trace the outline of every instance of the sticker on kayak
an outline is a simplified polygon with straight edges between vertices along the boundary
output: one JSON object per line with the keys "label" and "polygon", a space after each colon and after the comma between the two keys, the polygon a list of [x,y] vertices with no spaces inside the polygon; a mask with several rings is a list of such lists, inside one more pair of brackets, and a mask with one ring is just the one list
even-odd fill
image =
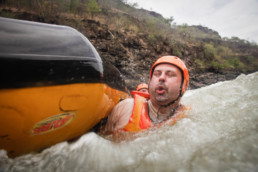
{"label": "sticker on kayak", "polygon": [[35,135],[47,133],[55,130],[65,126],[66,125],[72,121],[75,115],[75,112],[68,112],[70,113],[66,113],[55,115],[57,116],[50,117],[34,125],[31,131],[32,135]]}

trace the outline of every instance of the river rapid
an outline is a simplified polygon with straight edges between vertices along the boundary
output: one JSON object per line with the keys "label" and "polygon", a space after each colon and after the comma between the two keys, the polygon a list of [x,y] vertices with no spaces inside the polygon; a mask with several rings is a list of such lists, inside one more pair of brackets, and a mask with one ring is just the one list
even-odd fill
{"label": "river rapid", "polygon": [[46,149],[40,153],[33,153],[25,155],[12,159],[7,156],[4,150],[0,150],[0,172],[10,171],[14,172],[19,171],[28,172],[32,171],[79,172],[115,172],[128,171],[145,172],[154,171],[159,172],[163,171],[190,172],[219,172],[223,171],[232,172],[258,172],[258,72],[247,75],[241,75],[234,80],[217,83],[209,86],[193,90],[188,90],[182,100],[182,104],[192,107],[187,113],[186,117],[172,126],[164,126],[158,129],[152,130],[137,134],[136,138],[132,140],[116,143],[105,138],[93,132],[89,132],[73,143],[63,142]]}

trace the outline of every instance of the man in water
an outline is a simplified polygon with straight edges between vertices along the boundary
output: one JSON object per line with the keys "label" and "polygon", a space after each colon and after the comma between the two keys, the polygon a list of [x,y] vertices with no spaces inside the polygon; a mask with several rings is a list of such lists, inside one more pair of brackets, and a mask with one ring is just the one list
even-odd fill
{"label": "man in water", "polygon": [[130,98],[124,100],[117,104],[113,109],[111,113],[108,118],[108,121],[106,125],[106,132],[112,132],[121,130],[128,131],[133,131],[135,132],[164,124],[173,124],[184,116],[184,111],[185,107],[180,104],[180,100],[183,95],[188,87],[189,79],[189,74],[187,69],[183,61],[177,57],[173,56],[163,56],[156,61],[151,68],[150,73],[148,87],[149,94],[135,94],[134,99]]}
{"label": "man in water", "polygon": [[142,95],[148,95],[149,94],[148,91],[148,85],[144,83],[142,83],[138,85],[136,91],[134,90],[130,92],[132,98],[133,96],[133,99],[135,94],[136,94],[144,96]]}
{"label": "man in water", "polygon": [[148,92],[148,85],[144,83],[142,83],[138,85],[136,90],[139,92],[149,93]]}

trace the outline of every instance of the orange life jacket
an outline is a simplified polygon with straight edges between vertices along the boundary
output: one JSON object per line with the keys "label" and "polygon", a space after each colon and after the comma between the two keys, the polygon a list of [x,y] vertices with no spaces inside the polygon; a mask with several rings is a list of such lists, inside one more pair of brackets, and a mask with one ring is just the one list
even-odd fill
{"label": "orange life jacket", "polygon": [[131,91],[130,93],[133,98],[135,94],[136,96],[136,94],[145,98],[148,99],[150,98],[150,95],[149,94],[145,92],[135,91]]}
{"label": "orange life jacket", "polygon": [[[132,113],[128,123],[127,124],[123,129],[124,131],[128,131],[137,132],[141,130],[147,129],[153,126],[155,126],[154,125],[149,116],[148,111],[148,104],[149,94],[134,91],[130,93],[134,96],[134,105]],[[176,123],[178,120],[182,119],[185,115],[185,111],[187,108],[183,106],[180,106],[179,108],[180,112],[175,113],[172,117],[156,125],[158,127],[164,124],[168,124],[172,125]]]}

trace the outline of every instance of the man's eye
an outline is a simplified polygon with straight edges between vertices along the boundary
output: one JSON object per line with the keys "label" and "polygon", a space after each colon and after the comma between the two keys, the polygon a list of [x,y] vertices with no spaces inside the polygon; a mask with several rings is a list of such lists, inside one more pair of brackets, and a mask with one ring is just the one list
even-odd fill
{"label": "man's eye", "polygon": [[172,77],[176,75],[174,72],[168,72],[165,74],[169,77]]}
{"label": "man's eye", "polygon": [[154,71],[153,75],[155,76],[159,76],[161,72],[157,71]]}

